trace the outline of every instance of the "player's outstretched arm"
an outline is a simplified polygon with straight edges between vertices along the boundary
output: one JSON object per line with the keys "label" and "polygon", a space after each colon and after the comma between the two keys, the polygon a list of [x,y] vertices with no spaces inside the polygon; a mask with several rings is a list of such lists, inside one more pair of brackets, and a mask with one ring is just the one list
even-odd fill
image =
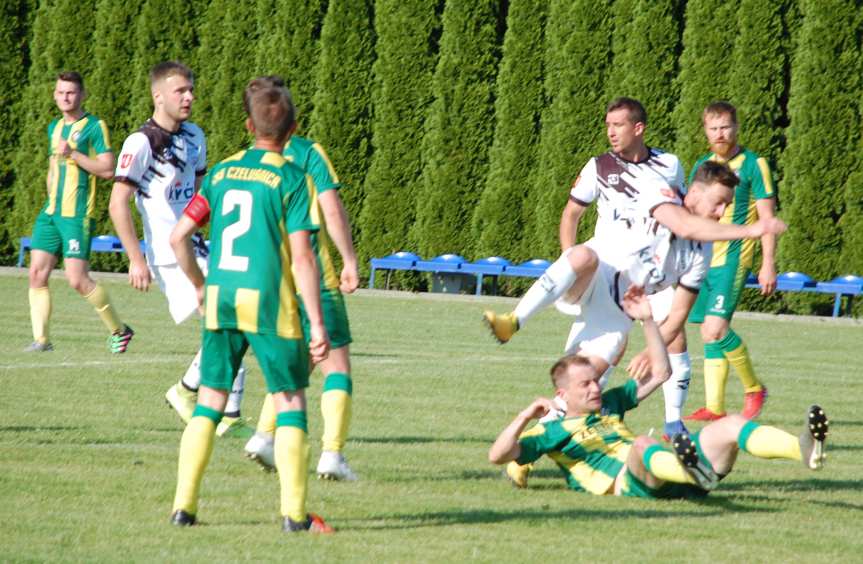
{"label": "player's outstretched arm", "polygon": [[129,282],[135,288],[141,291],[147,291],[151,281],[150,271],[140,247],[130,208],[129,203],[135,192],[136,187],[125,182],[114,182],[109,204],[109,213],[116,232],[124,247],[129,261]]}
{"label": "player's outstretched arm", "polygon": [[516,416],[516,417],[500,434],[495,441],[489,451],[489,461],[494,464],[504,464],[516,459],[521,453],[521,448],[517,440],[526,427],[532,420],[543,416],[555,407],[551,399],[545,398],[538,398]]}
{"label": "player's outstretched arm", "polygon": [[[670,310],[668,315],[658,327],[663,341],[666,347],[675,340],[680,333],[684,331],[685,324],[691,309],[697,299],[698,293],[679,284],[675,290]],[[631,377],[639,380],[648,376],[651,368],[650,355],[649,350],[646,348],[631,359],[627,367],[627,372]]]}
{"label": "player's outstretched arm", "polygon": [[787,228],[786,224],[777,218],[763,218],[753,224],[747,225],[721,224],[715,220],[698,216],[691,213],[684,207],[673,203],[662,203],[651,212],[656,220],[681,238],[705,242],[760,238],[766,234],[778,235],[784,232]]}
{"label": "player's outstretched arm", "polygon": [[[761,287],[761,295],[770,295],[776,290],[777,275],[775,265],[776,235],[772,233],[766,233],[761,236],[762,258],[762,264],[758,276],[758,280]],[[775,218],[775,198],[771,198],[756,199],[756,207],[759,218],[764,219]]]}
{"label": "player's outstretched arm", "polygon": [[632,318],[642,322],[648,353],[650,365],[650,371],[647,377],[637,381],[637,395],[639,402],[648,396],[670,377],[671,371],[666,346],[656,322],[653,320],[651,307],[642,287],[630,286],[623,298],[623,308],[626,314]]}
{"label": "player's outstretched arm", "polygon": [[353,293],[359,284],[357,260],[351,236],[351,228],[348,216],[337,190],[328,190],[319,195],[318,199],[324,215],[327,231],[332,239],[342,259],[343,266],[340,278],[340,290],[345,293]]}
{"label": "player's outstretched arm", "polygon": [[320,300],[320,282],[316,259],[310,243],[309,231],[301,230],[289,234],[289,243],[296,279],[297,289],[302,299],[310,324],[310,337],[309,348],[313,363],[317,364],[328,357],[329,349],[329,338],[324,324]]}

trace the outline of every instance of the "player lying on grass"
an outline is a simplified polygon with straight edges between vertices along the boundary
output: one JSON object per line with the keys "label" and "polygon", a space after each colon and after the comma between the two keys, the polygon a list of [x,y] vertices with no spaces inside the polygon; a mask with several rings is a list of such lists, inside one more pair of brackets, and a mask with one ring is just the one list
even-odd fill
{"label": "player lying on grass", "polygon": [[730,415],[705,427],[693,436],[683,433],[672,436],[672,452],[647,435],[635,436],[623,422],[624,414],[637,406],[667,379],[670,373],[666,350],[646,297],[640,289],[631,288],[624,297],[623,306],[628,315],[642,322],[651,366],[648,376],[602,393],[598,383],[600,373],[583,357],[572,355],[563,357],[550,369],[557,403],[565,404],[565,417],[538,424],[525,432],[530,422],[557,408],[552,398],[538,398],[520,413],[501,433],[489,450],[489,460],[496,465],[514,461],[525,466],[546,453],[561,468],[571,489],[599,495],[617,495],[651,498],[687,498],[704,496],[731,471],[740,449],[760,458],[801,460],[806,467],[815,470],[822,467],[828,422],[823,410],[816,405],[809,408],[803,433],[797,437],[777,428],[756,423],[737,415]]}
{"label": "player lying on grass", "polygon": [[[554,303],[561,311],[576,317],[565,347],[565,354],[577,353],[587,358],[600,374],[610,370],[622,355],[632,321],[620,310],[620,298],[631,284],[641,286],[649,296],[672,286],[676,287],[670,306],[656,317],[662,321],[661,332],[666,345],[673,342],[680,334],[708,269],[711,245],[678,236],[651,217],[652,211],[670,207],[691,218],[698,228],[690,233],[696,239],[733,239],[759,237],[767,232],[781,233],[786,227],[779,219],[771,218],[748,225],[720,225],[717,221],[732,198],[737,178],[726,165],[706,162],[699,170],[681,206],[658,191],[654,197],[644,194],[633,206],[642,206],[643,210],[630,210],[633,219],[626,239],[618,240],[619,245],[628,247],[629,268],[623,268],[624,261],[618,260],[615,265],[604,262],[590,245],[576,245],[565,251],[530,288],[511,313],[500,315],[487,311],[484,320],[500,343],[506,342],[537,312]],[[642,376],[646,369],[645,354],[636,357],[629,367],[632,376]],[[678,425],[685,394],[675,397]],[[684,431],[683,426],[666,430],[668,434]]]}

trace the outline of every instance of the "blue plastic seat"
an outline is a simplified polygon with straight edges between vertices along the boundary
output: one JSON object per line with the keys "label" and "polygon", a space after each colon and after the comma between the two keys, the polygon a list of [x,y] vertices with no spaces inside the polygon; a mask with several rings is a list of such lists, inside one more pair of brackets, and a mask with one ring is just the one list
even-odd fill
{"label": "blue plastic seat", "polygon": [[510,261],[501,257],[494,256],[476,260],[471,263],[464,263],[461,267],[461,271],[466,273],[475,274],[477,278],[476,291],[476,295],[482,295],[482,290],[483,279],[486,275],[492,277],[492,293],[497,294],[497,277],[503,274],[505,267],[510,266]]}
{"label": "blue plastic seat", "polygon": [[539,278],[551,264],[550,262],[542,259],[533,259],[517,265],[505,267],[503,274],[507,276],[518,276]]}
{"label": "blue plastic seat", "polygon": [[784,291],[810,291],[815,288],[816,283],[812,278],[805,274],[798,272],[788,272],[777,275],[777,290]]}
{"label": "blue plastic seat", "polygon": [[376,269],[387,270],[386,288],[389,288],[390,275],[392,270],[413,270],[417,262],[421,260],[419,256],[413,253],[405,251],[401,251],[382,258],[371,258],[371,268],[369,284],[369,288],[374,288],[375,276]]}
{"label": "blue plastic seat", "polygon": [[863,293],[863,277],[852,275],[843,275],[835,278],[828,282],[818,282],[815,287],[817,292],[821,293],[834,294],[835,296],[834,300],[833,317],[838,317],[840,313],[842,296],[847,294],[848,298],[848,310],[852,309],[851,308],[853,297]]}
{"label": "blue plastic seat", "polygon": [[414,268],[416,271],[425,272],[458,272],[461,268],[462,264],[466,262],[464,258],[459,255],[453,254],[445,254],[426,260],[417,260]]}

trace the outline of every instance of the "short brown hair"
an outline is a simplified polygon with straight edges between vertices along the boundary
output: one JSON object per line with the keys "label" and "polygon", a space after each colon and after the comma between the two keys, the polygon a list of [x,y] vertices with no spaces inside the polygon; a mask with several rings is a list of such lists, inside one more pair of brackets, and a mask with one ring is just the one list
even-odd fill
{"label": "short brown hair", "polygon": [[739,179],[727,164],[711,161],[705,161],[697,169],[693,178],[693,183],[700,182],[709,185],[715,183],[721,184],[732,190],[739,184]]}
{"label": "short brown hair", "polygon": [[646,125],[647,123],[647,114],[645,109],[641,102],[636,99],[627,97],[618,97],[613,100],[607,105],[606,114],[619,109],[626,109],[629,113],[629,119],[633,124],[640,122]]}
{"label": "short brown hair", "polygon": [[257,136],[281,142],[287,137],[295,122],[296,112],[291,96],[282,79],[276,76],[267,76],[254,79],[249,82],[244,92],[243,98],[244,106],[255,128]]}
{"label": "short brown hair", "polygon": [[150,69],[149,78],[151,86],[157,82],[171,76],[178,75],[183,77],[190,81],[194,81],[194,73],[188,66],[178,61],[165,61],[155,65]]}
{"label": "short brown hair", "polygon": [[570,367],[577,366],[587,367],[594,369],[593,365],[584,357],[574,354],[570,354],[559,359],[552,367],[550,373],[552,383],[555,388],[562,388],[565,384],[568,377]]}
{"label": "short brown hair", "polygon": [[702,119],[703,120],[709,115],[730,115],[733,123],[737,125],[737,111],[734,105],[724,100],[710,102],[703,112]]}
{"label": "short brown hair", "polygon": [[61,81],[70,82],[76,83],[81,91],[85,90],[84,89],[84,83],[82,75],[76,71],[63,71],[58,74],[56,78],[57,81]]}

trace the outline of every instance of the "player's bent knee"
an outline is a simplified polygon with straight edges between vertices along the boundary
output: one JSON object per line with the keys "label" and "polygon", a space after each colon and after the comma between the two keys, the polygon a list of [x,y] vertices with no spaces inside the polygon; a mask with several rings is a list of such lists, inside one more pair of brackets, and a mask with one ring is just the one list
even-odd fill
{"label": "player's bent knee", "polygon": [[599,263],[597,253],[585,245],[576,245],[569,250],[567,257],[571,266],[576,273],[591,273],[596,270]]}
{"label": "player's bent knee", "polygon": [[651,445],[658,444],[657,440],[647,436],[642,435],[635,438],[633,444],[633,448],[639,457],[647,450]]}

